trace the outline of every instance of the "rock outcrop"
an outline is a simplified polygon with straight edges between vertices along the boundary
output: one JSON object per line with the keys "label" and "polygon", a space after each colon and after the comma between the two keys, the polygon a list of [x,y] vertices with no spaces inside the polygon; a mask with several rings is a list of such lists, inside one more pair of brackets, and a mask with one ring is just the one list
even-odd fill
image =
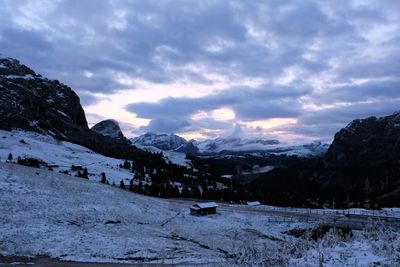
{"label": "rock outcrop", "polygon": [[277,205],[306,206],[319,207],[323,206],[332,207],[355,207],[372,208],[382,206],[400,206],[400,112],[389,116],[378,118],[372,117],[360,120],[355,120],[336,134],[334,140],[325,157],[317,159],[311,159],[306,162],[287,168],[277,168],[261,176],[252,182],[249,186],[252,190],[260,192],[266,203]]}
{"label": "rock outcrop", "polygon": [[80,99],[72,89],[56,80],[48,80],[37,74],[32,70],[15,59],[7,58],[0,58],[0,127],[6,129],[19,128],[49,133],[57,137],[65,137],[76,125],[85,129],[88,128],[84,111],[80,103]]}
{"label": "rock outcrop", "polygon": [[329,165],[342,167],[349,166],[359,166],[372,165],[393,160],[400,160],[400,111],[392,115],[380,118],[372,117],[365,119],[352,121],[348,126],[336,133],[333,143],[329,148],[326,154],[325,159]]}
{"label": "rock outcrop", "polygon": [[124,136],[118,122],[114,120],[110,119],[106,120],[104,120],[94,125],[91,129],[92,130],[102,135],[120,139],[124,138]]}

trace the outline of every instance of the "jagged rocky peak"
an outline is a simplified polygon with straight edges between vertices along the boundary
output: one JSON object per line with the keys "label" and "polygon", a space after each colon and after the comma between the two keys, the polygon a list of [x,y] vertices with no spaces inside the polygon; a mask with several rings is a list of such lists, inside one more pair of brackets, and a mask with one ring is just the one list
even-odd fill
{"label": "jagged rocky peak", "polygon": [[80,103],[80,99],[72,89],[56,80],[45,79],[26,66],[22,64],[17,60],[9,58],[0,58],[0,128],[6,129],[19,128],[50,133],[57,136],[65,138],[72,129],[77,125],[86,129],[88,128],[84,111]]}
{"label": "jagged rocky peak", "polygon": [[358,119],[353,121],[348,125],[337,133],[332,144],[329,148],[325,158],[326,162],[331,165],[344,166],[371,165],[383,162],[400,159],[400,113],[398,111],[392,115],[380,118],[372,117],[364,119]]}
{"label": "jagged rocky peak", "polygon": [[91,129],[92,130],[96,132],[105,136],[107,136],[115,138],[124,138],[124,136],[118,122],[117,121],[112,119],[107,119],[109,120],[104,120],[94,125]]}

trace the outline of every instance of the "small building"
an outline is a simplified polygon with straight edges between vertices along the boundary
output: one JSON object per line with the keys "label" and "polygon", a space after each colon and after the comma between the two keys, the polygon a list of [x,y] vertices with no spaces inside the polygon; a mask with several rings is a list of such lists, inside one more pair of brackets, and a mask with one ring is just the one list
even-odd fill
{"label": "small building", "polygon": [[211,214],[215,214],[216,212],[216,208],[219,206],[214,202],[207,202],[203,203],[197,203],[193,205],[190,209],[190,214],[193,215],[202,215],[200,216]]}
{"label": "small building", "polygon": [[247,204],[245,205],[252,206],[258,206],[262,204],[258,201],[249,201],[245,203]]}

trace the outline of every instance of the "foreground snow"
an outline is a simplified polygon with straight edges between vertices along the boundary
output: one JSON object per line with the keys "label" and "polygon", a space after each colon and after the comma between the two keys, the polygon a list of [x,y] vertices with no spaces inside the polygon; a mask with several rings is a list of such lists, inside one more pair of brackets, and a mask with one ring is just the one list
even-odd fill
{"label": "foreground snow", "polygon": [[284,223],[271,223],[267,214],[222,209],[215,215],[204,217],[189,216],[189,204],[181,201],[164,200],[138,195],[110,186],[41,169],[36,169],[12,164],[0,163],[0,255],[47,255],[67,260],[98,262],[138,262],[183,263],[187,264],[206,263],[224,266],[228,264],[249,265],[258,264],[268,266],[274,265],[293,266],[318,266],[320,258],[323,257],[324,266],[367,266],[378,261],[395,267],[397,258],[400,240],[398,233],[391,231],[370,230],[369,232],[354,232],[354,236],[345,241],[341,240],[332,232],[318,242],[291,236],[283,232],[293,229],[305,229],[314,226],[300,222]]}

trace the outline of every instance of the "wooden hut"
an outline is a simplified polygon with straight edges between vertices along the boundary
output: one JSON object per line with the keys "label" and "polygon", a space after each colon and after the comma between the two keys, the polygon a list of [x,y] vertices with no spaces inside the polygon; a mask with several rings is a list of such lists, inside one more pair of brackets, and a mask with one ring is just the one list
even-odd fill
{"label": "wooden hut", "polygon": [[258,201],[249,201],[245,203],[249,206],[258,206],[262,204]]}
{"label": "wooden hut", "polygon": [[215,214],[216,212],[216,208],[219,206],[214,202],[208,202],[204,203],[197,203],[193,205],[190,209],[190,214],[193,215],[199,215],[201,216],[211,214]]}

